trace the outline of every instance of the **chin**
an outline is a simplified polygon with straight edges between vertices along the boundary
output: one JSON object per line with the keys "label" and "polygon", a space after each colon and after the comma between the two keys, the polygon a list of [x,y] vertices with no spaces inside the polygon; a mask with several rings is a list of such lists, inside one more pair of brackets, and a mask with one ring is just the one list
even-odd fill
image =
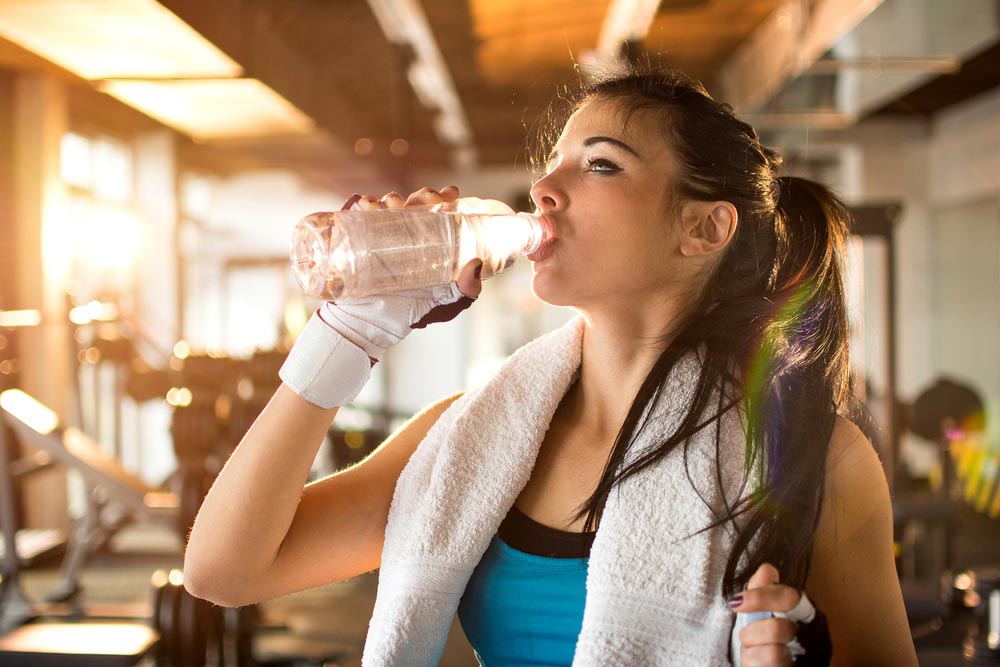
{"label": "chin", "polygon": [[571,307],[577,305],[571,290],[565,289],[565,285],[562,285],[550,276],[536,274],[533,279],[531,287],[534,294],[537,298],[549,305],[560,307]]}

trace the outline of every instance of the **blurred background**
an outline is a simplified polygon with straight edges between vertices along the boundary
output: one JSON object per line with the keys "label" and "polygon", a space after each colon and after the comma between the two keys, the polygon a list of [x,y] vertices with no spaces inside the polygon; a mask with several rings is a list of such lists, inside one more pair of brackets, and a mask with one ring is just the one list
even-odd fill
{"label": "blurred background", "polygon": [[[154,619],[121,659],[182,665],[237,659],[191,649],[232,635],[191,629],[220,623],[215,611],[183,606],[177,584],[183,537],[214,475],[276,386],[276,369],[316,303],[303,297],[288,268],[288,240],[295,222],[311,212],[337,209],[351,194],[458,185],[465,194],[498,199],[529,211],[528,138],[553,95],[614,66],[618,57],[648,54],[699,79],[785,157],[786,172],[827,181],[853,207],[856,218],[849,265],[852,350],[859,397],[873,416],[865,428],[879,452],[893,490],[898,570],[922,664],[1000,664],[1000,424],[1000,2],[993,0],[340,0],[0,0],[0,415],[3,425],[0,477],[5,554],[0,603],[0,656],[30,664],[58,644],[79,664],[107,664],[68,641],[23,638],[24,631],[100,619]],[[394,426],[427,403],[481,381],[516,347],[564,322],[572,313],[542,304],[530,293],[530,267],[522,261],[488,283],[478,305],[451,323],[415,333],[388,353],[354,407],[341,411],[313,468],[317,477],[359,460]],[[240,637],[281,636],[284,650],[247,643],[240,664],[347,664],[359,654],[375,576],[253,609]],[[473,664],[458,631],[443,664]]]}

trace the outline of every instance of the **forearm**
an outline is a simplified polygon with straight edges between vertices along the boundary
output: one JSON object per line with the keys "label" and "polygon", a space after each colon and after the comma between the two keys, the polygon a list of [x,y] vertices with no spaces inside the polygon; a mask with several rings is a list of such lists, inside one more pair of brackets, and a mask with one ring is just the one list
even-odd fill
{"label": "forearm", "polygon": [[185,556],[185,585],[196,595],[223,604],[237,596],[244,597],[255,582],[264,580],[289,530],[313,461],[337,409],[326,409],[315,406],[282,385],[248,431],[219,475],[205,499],[192,529]]}

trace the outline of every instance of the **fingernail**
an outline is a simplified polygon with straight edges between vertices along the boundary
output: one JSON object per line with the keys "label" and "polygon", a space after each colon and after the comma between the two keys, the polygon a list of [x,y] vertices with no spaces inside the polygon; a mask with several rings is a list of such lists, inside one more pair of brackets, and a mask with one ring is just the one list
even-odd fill
{"label": "fingernail", "polygon": [[482,278],[481,277],[482,271],[483,266],[481,262],[475,270],[474,275],[477,280]]}
{"label": "fingernail", "polygon": [[743,600],[743,594],[739,594],[732,597],[727,600],[727,605],[733,609],[738,608],[742,604]]}

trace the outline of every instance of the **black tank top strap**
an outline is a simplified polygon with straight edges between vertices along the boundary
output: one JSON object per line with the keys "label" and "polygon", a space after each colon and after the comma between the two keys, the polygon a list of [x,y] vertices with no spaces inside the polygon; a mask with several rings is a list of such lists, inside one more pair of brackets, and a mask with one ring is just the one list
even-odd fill
{"label": "black tank top strap", "polygon": [[583,533],[559,530],[544,525],[532,519],[513,506],[501,524],[498,530],[499,537],[509,546],[517,550],[530,554],[554,558],[587,558],[597,532],[593,531]]}

